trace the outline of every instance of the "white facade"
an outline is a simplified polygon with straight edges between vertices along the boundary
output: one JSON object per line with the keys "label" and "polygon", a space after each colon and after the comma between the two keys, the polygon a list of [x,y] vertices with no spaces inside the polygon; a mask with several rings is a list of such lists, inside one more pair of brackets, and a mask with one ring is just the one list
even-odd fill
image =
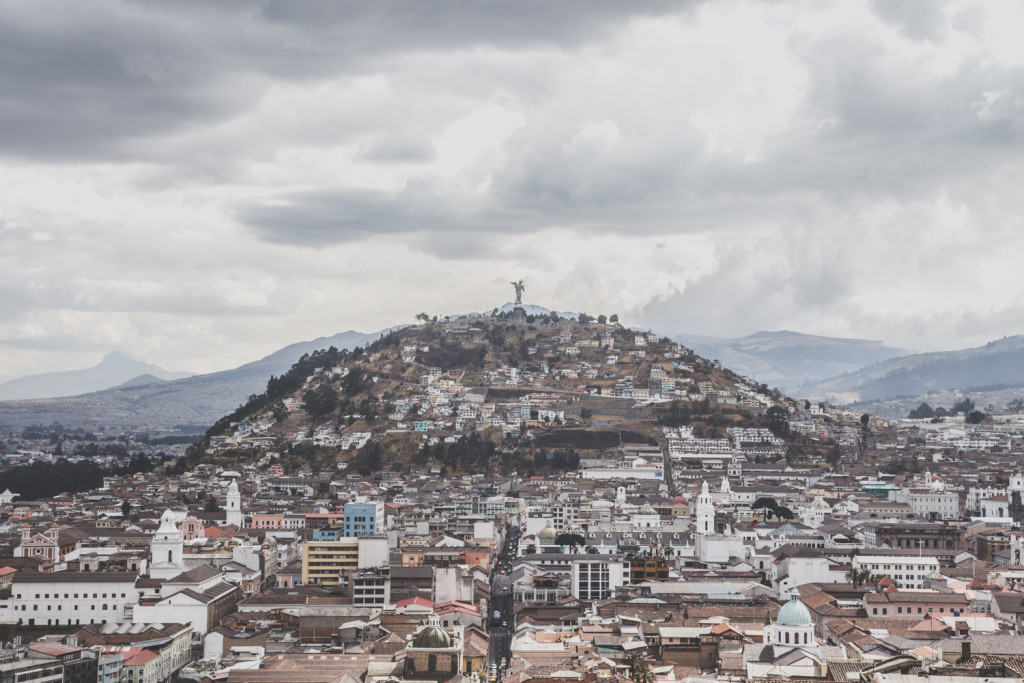
{"label": "white facade", "polygon": [[[170,510],[166,510],[162,516],[160,526],[151,542],[151,549],[152,561],[150,565],[150,578],[165,579],[174,577],[185,571],[183,556],[183,539],[175,521],[175,514]],[[150,620],[154,622],[159,620]]]}
{"label": "white facade", "polygon": [[376,568],[389,565],[389,546],[387,538],[382,536],[365,536],[358,538],[358,558],[357,560],[359,569],[367,569]]}
{"label": "white facade", "polygon": [[240,493],[236,481],[232,480],[227,489],[226,502],[226,523],[230,525],[234,525],[240,528],[243,526],[243,519],[240,507]]}
{"label": "white facade", "polygon": [[932,490],[912,490],[908,497],[908,502],[915,514],[927,518],[932,517],[942,519],[956,519],[960,517],[959,504],[959,495],[955,492],[951,492]]}
{"label": "white facade", "polygon": [[598,600],[607,598],[613,594],[616,589],[624,584],[625,573],[622,561],[608,560],[582,560],[572,562],[571,591],[573,596],[581,600]]}
{"label": "white facade", "polygon": [[17,574],[11,588],[10,598],[0,603],[0,620],[4,623],[18,623],[28,625],[69,625],[119,623],[131,620],[131,611],[140,598],[135,586],[137,576],[133,573],[118,573],[61,572],[52,574],[31,575],[22,573]]}
{"label": "white facade", "polygon": [[870,556],[858,555],[853,558],[853,568],[858,569],[868,568],[873,575],[886,576],[898,583],[900,588],[918,589],[924,587],[929,575],[939,573],[939,562],[936,557],[922,556]]}
{"label": "white facade", "polygon": [[710,493],[707,481],[702,481],[701,492],[696,501],[694,509],[695,515],[695,533],[699,534],[708,535],[714,533],[715,507],[712,495]]}

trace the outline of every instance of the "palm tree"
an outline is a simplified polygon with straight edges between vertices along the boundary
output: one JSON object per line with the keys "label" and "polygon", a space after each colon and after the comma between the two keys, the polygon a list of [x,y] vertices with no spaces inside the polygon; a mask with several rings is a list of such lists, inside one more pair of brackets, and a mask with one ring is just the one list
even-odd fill
{"label": "palm tree", "polygon": [[626,663],[630,666],[631,674],[631,680],[635,683],[654,683],[655,677],[653,672],[642,655],[635,653],[630,655],[626,659]]}

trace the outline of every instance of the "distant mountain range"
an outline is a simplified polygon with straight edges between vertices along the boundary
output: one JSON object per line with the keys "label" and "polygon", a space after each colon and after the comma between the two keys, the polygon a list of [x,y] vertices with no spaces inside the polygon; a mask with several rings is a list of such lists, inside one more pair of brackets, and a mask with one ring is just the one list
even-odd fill
{"label": "distant mountain range", "polygon": [[270,376],[283,374],[305,353],[334,346],[341,349],[364,345],[376,339],[386,331],[371,333],[350,331],[331,336],[289,345],[259,360],[228,370],[167,381],[148,366],[112,383],[120,386],[75,396],[0,402],[0,424],[15,427],[56,422],[70,426],[134,426],[146,428],[184,424],[209,425],[223,415],[231,412],[252,394],[262,392]]}
{"label": "distant mountain range", "polygon": [[818,336],[783,330],[779,331],[763,331],[739,338],[724,338],[683,334],[675,336],[674,340],[679,342],[705,357],[718,360],[726,367],[773,387],[777,387],[788,392],[800,386],[859,369],[867,365],[906,354],[905,350],[889,347],[878,341]]}
{"label": "distant mountain range", "polygon": [[853,371],[797,388],[794,394],[800,397],[826,399],[842,403],[885,400],[900,396],[914,397],[947,390],[974,391],[1024,387],[1024,336],[1018,335],[990,342],[983,346],[959,350],[906,355],[887,360]]}
{"label": "distant mountain range", "polygon": [[26,376],[8,381],[0,384],[0,400],[30,399],[78,395],[118,386],[142,376],[151,377],[153,382],[178,379],[190,376],[188,372],[172,372],[151,364],[136,360],[117,352],[112,352],[107,355],[95,366],[79,370],[53,372]]}

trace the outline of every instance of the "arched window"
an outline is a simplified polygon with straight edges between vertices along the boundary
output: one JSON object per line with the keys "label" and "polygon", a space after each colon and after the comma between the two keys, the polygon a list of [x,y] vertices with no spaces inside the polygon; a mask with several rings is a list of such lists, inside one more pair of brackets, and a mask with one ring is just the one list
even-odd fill
{"label": "arched window", "polygon": [[173,563],[173,550],[168,550],[168,555],[167,562],[169,563]]}
{"label": "arched window", "polygon": [[428,672],[437,672],[437,656],[433,654],[428,655]]}
{"label": "arched window", "polygon": [[787,644],[791,643],[790,642],[790,635],[788,631],[784,633],[784,642]]}

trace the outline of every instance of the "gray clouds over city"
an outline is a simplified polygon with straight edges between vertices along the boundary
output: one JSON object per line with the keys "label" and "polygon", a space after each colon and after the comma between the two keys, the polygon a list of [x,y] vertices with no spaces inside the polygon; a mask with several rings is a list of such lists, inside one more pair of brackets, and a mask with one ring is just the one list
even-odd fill
{"label": "gray clouds over city", "polygon": [[0,377],[89,365],[113,348],[176,370],[205,371],[238,365],[294,341],[355,329],[370,331],[410,321],[418,311],[440,314],[489,309],[510,299],[509,279],[526,279],[526,301],[556,309],[618,314],[625,322],[672,334],[742,335],[764,328],[879,339],[895,346],[922,350],[963,346],[1023,331],[1020,255],[1024,253],[1024,4],[999,2],[506,2],[78,1],[0,2]]}

